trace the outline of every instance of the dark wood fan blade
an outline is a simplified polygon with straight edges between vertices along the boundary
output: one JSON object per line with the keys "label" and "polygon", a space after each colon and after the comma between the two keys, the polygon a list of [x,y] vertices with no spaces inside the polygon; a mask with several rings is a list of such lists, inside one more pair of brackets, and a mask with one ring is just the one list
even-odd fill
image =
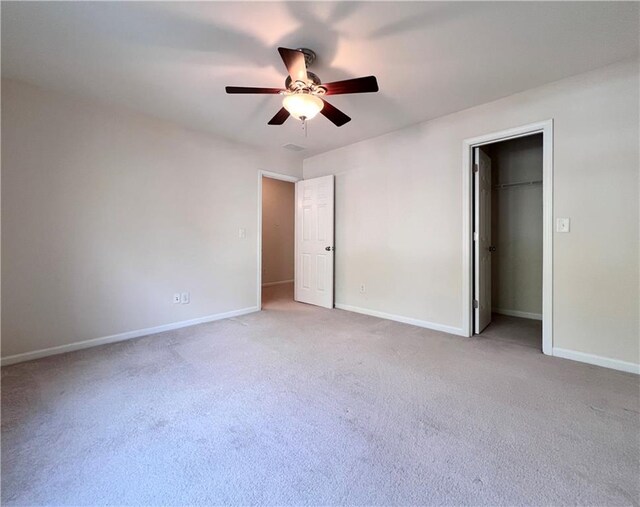
{"label": "dark wood fan blade", "polygon": [[320,112],[334,124],[339,127],[351,121],[351,118],[341,111],[329,103],[323,99],[324,105]]}
{"label": "dark wood fan blade", "polygon": [[301,51],[280,47],[279,46],[278,51],[282,59],[293,82],[298,81],[302,81],[306,83],[308,79],[307,74],[304,54]]}
{"label": "dark wood fan blade", "polygon": [[379,90],[378,84],[375,76],[368,76],[359,78],[351,79],[329,83],[323,83],[323,85],[327,90],[326,95],[346,94],[363,93],[378,92]]}
{"label": "dark wood fan blade", "polygon": [[268,123],[268,125],[281,125],[289,118],[290,114],[283,106],[276,114]]}
{"label": "dark wood fan blade", "polygon": [[249,87],[227,86],[225,87],[226,93],[231,94],[277,94],[284,90],[276,88]]}

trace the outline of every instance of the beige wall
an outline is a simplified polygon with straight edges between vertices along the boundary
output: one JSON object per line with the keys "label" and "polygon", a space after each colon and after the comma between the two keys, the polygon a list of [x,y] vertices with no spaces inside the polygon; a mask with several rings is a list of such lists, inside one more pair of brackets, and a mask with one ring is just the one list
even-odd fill
{"label": "beige wall", "polygon": [[538,134],[489,145],[486,150],[492,160],[492,244],[497,248],[492,255],[492,306],[495,311],[519,312],[541,316],[542,312],[543,223],[543,196],[541,184],[496,188],[496,185],[532,181],[541,181],[543,162],[542,135]]}
{"label": "beige wall", "polygon": [[262,284],[284,281],[293,280],[294,276],[294,223],[295,189],[294,183],[263,177],[262,182]]}
{"label": "beige wall", "polygon": [[[295,157],[256,151],[247,147],[127,111],[37,89],[24,83],[2,80],[2,357],[242,309],[254,309],[257,302],[257,228],[258,170],[300,175],[301,161]],[[172,304],[173,293],[190,291],[190,305]],[[239,228],[246,228],[246,239],[239,238]]]}
{"label": "beige wall", "polygon": [[[464,139],[554,118],[554,215],[572,218],[570,234],[554,234],[554,305],[553,328],[554,347],[635,363],[639,362],[639,163],[639,61],[629,61],[561,81],[313,157],[304,160],[304,178],[336,173],[336,303],[399,315],[460,329],[462,325],[462,148]],[[359,284],[366,283],[366,293],[359,293]]]}

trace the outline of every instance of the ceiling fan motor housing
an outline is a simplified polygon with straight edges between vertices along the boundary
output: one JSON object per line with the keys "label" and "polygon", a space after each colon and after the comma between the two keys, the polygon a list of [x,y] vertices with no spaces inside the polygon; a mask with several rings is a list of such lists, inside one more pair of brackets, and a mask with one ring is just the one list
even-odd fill
{"label": "ceiling fan motor housing", "polygon": [[306,48],[297,48],[297,50],[304,54],[305,64],[308,81],[307,83],[300,81],[293,82],[290,76],[287,76],[285,83],[285,88],[292,93],[310,93],[316,95],[322,95],[326,93],[326,87],[322,86],[320,78],[314,73],[309,71],[308,67],[314,63],[316,59],[316,54],[313,50]]}
{"label": "ceiling fan motor housing", "polygon": [[302,52],[304,54],[306,67],[309,67],[315,62],[316,58],[316,54],[313,50],[306,48],[297,48],[297,50]]}
{"label": "ceiling fan motor housing", "polygon": [[[307,78],[309,78],[309,83],[306,84],[310,87],[319,86],[323,83],[318,76],[312,72],[307,71]],[[291,78],[291,76],[287,76],[284,82],[284,87],[288,90],[295,91],[297,87]]]}

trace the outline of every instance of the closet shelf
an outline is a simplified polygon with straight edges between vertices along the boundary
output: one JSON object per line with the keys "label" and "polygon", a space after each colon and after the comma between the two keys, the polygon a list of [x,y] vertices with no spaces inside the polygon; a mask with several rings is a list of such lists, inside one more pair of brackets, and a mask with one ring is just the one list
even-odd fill
{"label": "closet shelf", "polygon": [[492,187],[498,189],[510,187],[521,186],[528,186],[532,185],[541,184],[543,180],[535,180],[531,181],[524,181],[520,182],[506,183],[495,185]]}

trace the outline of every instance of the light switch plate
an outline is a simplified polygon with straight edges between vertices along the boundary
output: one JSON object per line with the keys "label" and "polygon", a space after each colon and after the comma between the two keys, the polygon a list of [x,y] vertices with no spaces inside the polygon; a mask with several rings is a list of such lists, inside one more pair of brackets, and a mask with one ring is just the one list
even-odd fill
{"label": "light switch plate", "polygon": [[245,239],[246,237],[246,229],[244,228],[239,228],[238,235],[240,239]]}
{"label": "light switch plate", "polygon": [[181,302],[181,294],[179,293],[175,293],[173,296],[173,303],[176,304],[180,304]]}
{"label": "light switch plate", "polygon": [[566,233],[570,232],[570,219],[568,218],[557,218],[556,221],[556,232],[561,233]]}
{"label": "light switch plate", "polygon": [[189,304],[190,302],[190,293],[188,292],[184,292],[182,293],[181,294],[181,304]]}

